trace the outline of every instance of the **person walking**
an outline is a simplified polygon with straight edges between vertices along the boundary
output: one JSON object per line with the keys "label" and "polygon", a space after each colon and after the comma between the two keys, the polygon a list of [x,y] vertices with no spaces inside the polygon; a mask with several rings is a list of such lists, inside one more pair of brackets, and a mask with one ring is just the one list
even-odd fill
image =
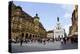
{"label": "person walking", "polygon": [[46,42],[44,39],[44,42],[43,40],[45,46]]}
{"label": "person walking", "polygon": [[64,44],[66,44],[66,40],[65,37],[63,38]]}
{"label": "person walking", "polygon": [[20,46],[22,46],[23,40],[24,33],[23,35],[23,32],[20,40]]}
{"label": "person walking", "polygon": [[21,38],[20,42],[20,46],[22,46],[23,40]]}
{"label": "person walking", "polygon": [[63,44],[63,38],[61,38],[61,44]]}

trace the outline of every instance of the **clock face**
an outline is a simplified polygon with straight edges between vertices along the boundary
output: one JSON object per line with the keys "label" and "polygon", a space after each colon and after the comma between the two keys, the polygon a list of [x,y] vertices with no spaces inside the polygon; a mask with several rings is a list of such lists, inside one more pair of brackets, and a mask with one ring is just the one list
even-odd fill
{"label": "clock face", "polygon": [[18,16],[20,12],[17,11],[16,13]]}
{"label": "clock face", "polygon": [[38,28],[40,27],[36,26],[35,27],[35,31],[38,32]]}
{"label": "clock face", "polygon": [[59,30],[61,29],[60,25],[57,25],[56,29]]}
{"label": "clock face", "polygon": [[20,15],[21,14],[21,10],[20,9],[16,9],[15,12],[16,15]]}
{"label": "clock face", "polygon": [[36,17],[35,21],[39,21]]}

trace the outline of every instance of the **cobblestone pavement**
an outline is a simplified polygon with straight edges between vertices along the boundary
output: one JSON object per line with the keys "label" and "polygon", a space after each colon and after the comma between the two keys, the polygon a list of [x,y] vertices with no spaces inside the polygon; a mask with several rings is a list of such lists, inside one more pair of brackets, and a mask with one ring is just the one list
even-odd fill
{"label": "cobblestone pavement", "polygon": [[57,41],[53,42],[46,42],[45,46],[44,43],[32,42],[34,43],[23,43],[21,47],[20,44],[21,43],[15,43],[17,44],[13,43],[12,44],[12,52],[15,52],[13,53],[18,52],[27,52],[40,51],[45,51],[54,50],[58,50],[71,49],[77,49],[78,48],[78,44],[76,43],[73,44],[69,43],[65,44],[61,44],[61,42],[60,41]]}

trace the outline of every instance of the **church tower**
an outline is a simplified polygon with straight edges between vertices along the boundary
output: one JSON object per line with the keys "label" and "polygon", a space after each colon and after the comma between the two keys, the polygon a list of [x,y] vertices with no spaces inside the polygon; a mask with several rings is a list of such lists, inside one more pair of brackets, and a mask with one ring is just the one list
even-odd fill
{"label": "church tower", "polygon": [[37,12],[35,16],[34,15],[34,20],[35,28],[35,32],[38,33],[39,31],[39,18]]}
{"label": "church tower", "polygon": [[57,30],[61,29],[61,26],[59,21],[59,17],[57,17],[57,25],[56,29],[59,29]]}
{"label": "church tower", "polygon": [[57,21],[56,26],[54,29],[54,39],[60,40],[58,39],[63,38],[64,38],[64,30],[61,25],[59,18],[60,17],[57,17]]}

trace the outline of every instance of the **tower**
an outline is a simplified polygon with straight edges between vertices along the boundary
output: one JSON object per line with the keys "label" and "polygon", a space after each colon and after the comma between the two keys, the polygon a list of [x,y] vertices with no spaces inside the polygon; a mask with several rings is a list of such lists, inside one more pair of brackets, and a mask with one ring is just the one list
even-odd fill
{"label": "tower", "polygon": [[39,30],[39,18],[37,12],[35,16],[34,15],[34,20],[35,28],[35,32],[37,32],[38,34]]}
{"label": "tower", "polygon": [[37,12],[36,15],[34,17],[34,21],[35,25],[39,25],[39,18]]}
{"label": "tower", "polygon": [[59,17],[57,17],[57,21],[59,22]]}
{"label": "tower", "polygon": [[61,25],[59,18],[60,17],[57,17],[57,21],[56,26],[54,30],[54,39],[58,39],[59,41],[59,39],[64,37],[64,30]]}
{"label": "tower", "polygon": [[59,20],[59,17],[57,17],[57,25],[56,29],[58,29],[58,31],[61,27]]}

